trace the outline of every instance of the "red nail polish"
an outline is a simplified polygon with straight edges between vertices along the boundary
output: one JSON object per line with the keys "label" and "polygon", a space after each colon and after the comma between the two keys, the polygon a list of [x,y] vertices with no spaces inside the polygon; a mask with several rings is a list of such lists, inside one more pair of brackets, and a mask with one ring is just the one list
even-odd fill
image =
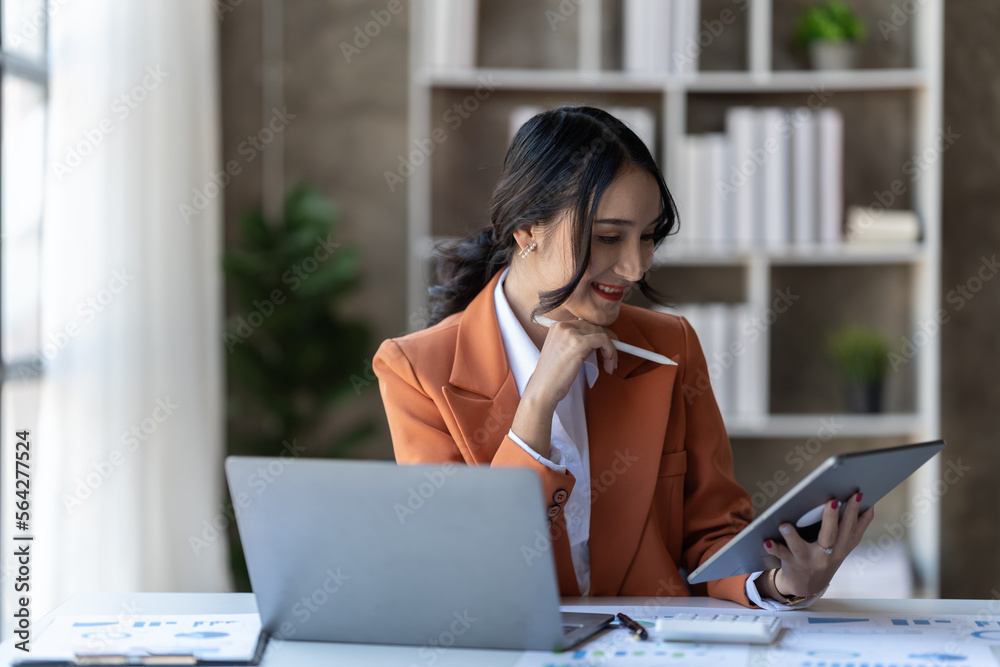
{"label": "red nail polish", "polygon": [[863,495],[861,492],[857,493],[855,498],[857,502],[861,502]]}
{"label": "red nail polish", "polygon": [[773,545],[773,542],[770,540],[766,540],[765,542],[765,546],[767,549],[771,549]]}
{"label": "red nail polish", "polygon": [[835,499],[831,502],[831,509],[836,510],[837,510],[839,506],[839,502]]}

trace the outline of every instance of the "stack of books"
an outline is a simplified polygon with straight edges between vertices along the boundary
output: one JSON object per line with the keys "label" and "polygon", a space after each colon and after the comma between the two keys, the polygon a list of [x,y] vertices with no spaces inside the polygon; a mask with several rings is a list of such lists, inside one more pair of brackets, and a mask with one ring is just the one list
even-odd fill
{"label": "stack of books", "polygon": [[[619,119],[632,130],[645,144],[655,159],[656,151],[655,147],[656,135],[656,117],[650,110],[644,107],[610,107],[605,110]],[[509,132],[511,138],[522,125],[535,115],[545,110],[543,106],[527,105],[515,106],[510,115],[510,125]]]}
{"label": "stack of books", "polygon": [[714,395],[721,412],[724,416],[757,417],[765,414],[768,408],[765,388],[758,386],[757,380],[762,377],[763,353],[768,325],[760,318],[754,319],[747,303],[701,303],[697,304],[684,304],[670,308],[654,307],[655,310],[685,317],[695,331],[706,359],[708,370],[707,377],[692,377],[682,386],[688,401],[710,390]]}
{"label": "stack of books", "polygon": [[698,248],[762,247],[773,248],[840,244],[843,240],[843,149],[844,124],[841,111],[834,109],[732,107],[727,110],[725,132],[686,136],[681,147],[683,168],[673,182],[682,225],[680,234],[676,238],[677,245]]}
{"label": "stack of books", "polygon": [[700,51],[698,36],[700,17],[700,0],[625,0],[623,22],[623,57],[624,69],[629,72],[646,73],[691,73],[697,71]]}

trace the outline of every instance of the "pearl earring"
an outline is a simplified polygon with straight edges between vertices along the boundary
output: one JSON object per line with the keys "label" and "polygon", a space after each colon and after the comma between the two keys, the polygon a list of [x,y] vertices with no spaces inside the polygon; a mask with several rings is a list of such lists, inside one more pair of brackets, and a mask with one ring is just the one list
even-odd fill
{"label": "pearl earring", "polygon": [[518,253],[521,258],[526,258],[527,255],[537,247],[537,243],[533,242],[529,245],[531,246],[526,246]]}

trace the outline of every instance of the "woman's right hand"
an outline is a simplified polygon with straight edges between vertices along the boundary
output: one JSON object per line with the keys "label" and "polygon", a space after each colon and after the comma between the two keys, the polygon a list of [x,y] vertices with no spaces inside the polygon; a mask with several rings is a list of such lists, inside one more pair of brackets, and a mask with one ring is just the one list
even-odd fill
{"label": "woman's right hand", "polygon": [[610,330],[583,320],[556,321],[549,327],[536,368],[524,391],[512,424],[512,430],[541,456],[549,458],[552,417],[557,405],[568,393],[584,362],[594,350],[598,351],[599,362],[603,359],[604,370],[610,374],[618,365],[618,352],[613,345],[614,334]]}

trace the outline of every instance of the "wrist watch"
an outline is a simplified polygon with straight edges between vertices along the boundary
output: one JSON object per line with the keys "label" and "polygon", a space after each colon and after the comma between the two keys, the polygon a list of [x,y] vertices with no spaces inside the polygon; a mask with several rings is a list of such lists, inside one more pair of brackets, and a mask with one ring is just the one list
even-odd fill
{"label": "wrist watch", "polygon": [[820,595],[822,591],[805,596],[786,596],[779,591],[776,585],[776,574],[780,568],[776,568],[768,571],[767,580],[768,587],[779,597],[774,600],[780,604],[789,605],[794,605]]}

